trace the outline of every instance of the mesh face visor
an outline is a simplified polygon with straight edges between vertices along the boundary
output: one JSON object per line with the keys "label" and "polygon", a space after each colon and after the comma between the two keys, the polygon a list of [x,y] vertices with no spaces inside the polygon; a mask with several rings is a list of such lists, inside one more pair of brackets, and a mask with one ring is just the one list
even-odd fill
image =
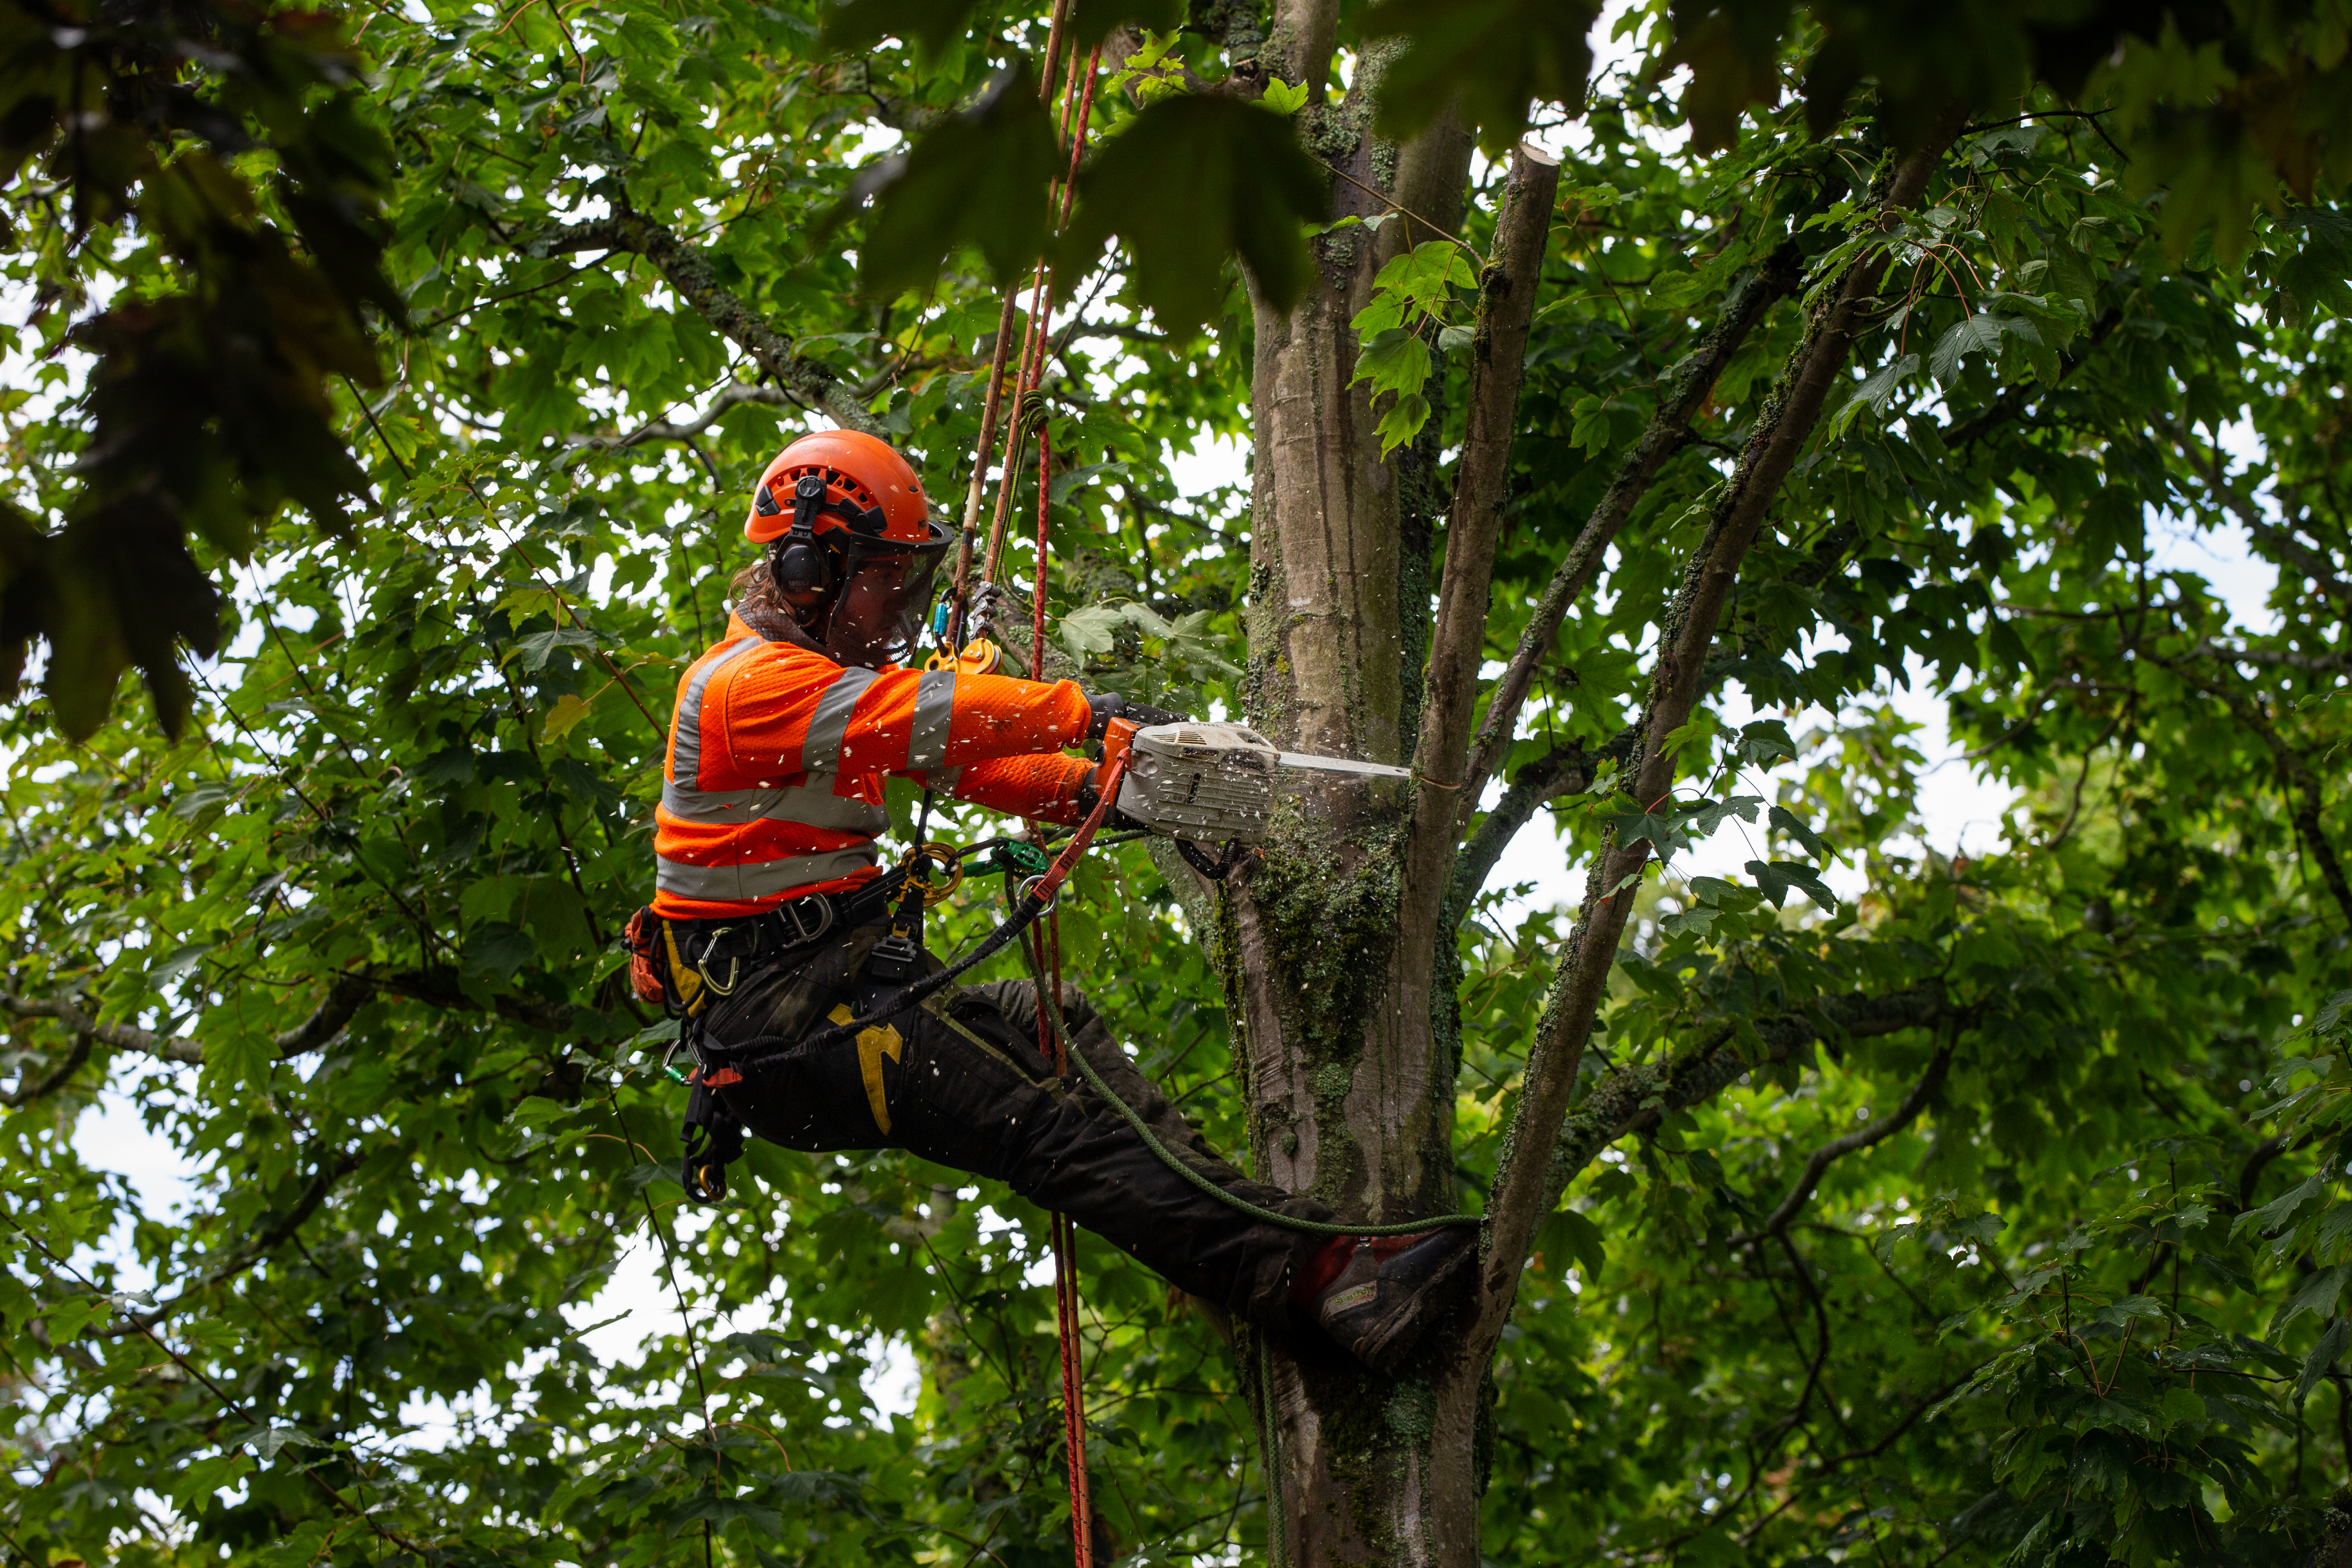
{"label": "mesh face visor", "polygon": [[911,656],[934,595],[938,568],[955,535],[941,523],[931,521],[929,541],[914,546],[901,541],[830,535],[825,542],[841,548],[844,580],[822,639],[828,654],[842,665],[876,668],[906,662]]}

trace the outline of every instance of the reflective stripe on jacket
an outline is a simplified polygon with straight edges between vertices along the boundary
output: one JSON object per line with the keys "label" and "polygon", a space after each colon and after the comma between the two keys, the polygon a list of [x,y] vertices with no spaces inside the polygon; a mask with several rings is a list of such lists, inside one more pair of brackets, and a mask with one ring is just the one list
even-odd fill
{"label": "reflective stripe on jacket", "polygon": [[1045,684],[992,675],[846,668],[796,645],[762,639],[731,616],[724,638],[686,670],[674,710],[667,773],[656,816],[656,911],[668,919],[698,919],[749,914],[809,892],[843,890],[880,874],[875,837],[887,829],[883,777],[903,773],[959,797],[1013,814],[1074,823],[1079,788],[1091,775],[1092,765],[1055,750],[1082,739],[1089,718],[1087,702],[1074,682]]}

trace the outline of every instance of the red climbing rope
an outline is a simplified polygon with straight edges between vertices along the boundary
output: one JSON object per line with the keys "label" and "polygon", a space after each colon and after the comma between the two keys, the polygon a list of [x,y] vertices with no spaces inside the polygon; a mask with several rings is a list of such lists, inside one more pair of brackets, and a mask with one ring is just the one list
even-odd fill
{"label": "red climbing rope", "polygon": [[[1030,676],[1043,676],[1049,568],[1049,517],[1053,459],[1051,430],[1033,399],[1046,363],[1055,281],[1052,270],[1041,258],[1028,281],[1030,299],[1013,387],[1015,399],[982,571],[983,582],[996,582],[1025,437],[1034,433],[1038,492]],[[1077,1284],[1075,1227],[1066,1214],[1048,1215],[1053,1256],[1073,1543],[1076,1568],[1094,1568],[1093,1513],[1086,1456],[1082,1316]],[[971,562],[988,471],[1001,425],[1012,327],[1021,285],[1006,289],[989,368],[987,390],[963,513],[956,571],[940,657],[953,661],[970,632]],[[1071,148],[1067,174],[1055,179],[1048,200],[1058,196],[1056,226],[1066,226],[1096,90],[1101,50],[1097,46],[1081,71],[1073,51],[1063,86],[1060,127]],[[1062,997],[1058,919],[1051,912],[1025,935],[1037,963],[1039,1041],[1040,1050],[1064,1078],[1071,1069],[1057,1030]],[[1049,102],[1070,0],[1055,0],[1039,97]]]}
{"label": "red climbing rope", "polygon": [[[1065,1435],[1075,1559],[1078,1568],[1093,1568],[1093,1515],[1086,1455],[1082,1321],[1077,1286],[1075,1226],[1066,1215],[1055,1212],[1049,1214],[1049,1231],[1055,1268],[1055,1305],[1064,1399]],[[1069,1059],[1045,1010],[1050,1005],[1058,1016],[1063,1002],[1057,913],[1050,911],[1045,920],[1031,929],[1038,962],[1035,972],[1049,978],[1040,986],[1038,1020],[1039,1049],[1053,1064],[1057,1075],[1068,1076]]]}
{"label": "red climbing rope", "polygon": [[[1003,471],[982,566],[982,581],[997,582],[1009,523],[1012,497],[1026,437],[1034,426],[1041,448],[1041,518],[1049,472],[1044,418],[1029,403],[1041,382],[1048,354],[1056,280],[1051,268],[1041,258],[1029,282],[1030,298],[1015,380],[1016,407],[1006,442]],[[968,616],[970,567],[981,496],[1001,416],[1001,391],[1008,353],[1011,324],[1020,284],[1008,289],[1000,321],[971,485],[968,493],[964,531],[954,587],[948,653],[961,643]],[[1063,95],[1061,130],[1071,149],[1066,174],[1057,176],[1048,198],[1055,200],[1057,229],[1067,226],[1098,79],[1101,49],[1098,45],[1087,60],[1082,77],[1074,55]],[[1044,578],[1044,550],[1040,546],[1040,581]]]}

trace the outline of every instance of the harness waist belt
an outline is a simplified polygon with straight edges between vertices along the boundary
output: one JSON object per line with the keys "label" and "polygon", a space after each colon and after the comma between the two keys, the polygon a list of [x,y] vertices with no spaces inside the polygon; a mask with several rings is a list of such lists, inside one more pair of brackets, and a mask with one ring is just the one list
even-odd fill
{"label": "harness waist belt", "polygon": [[904,885],[903,870],[890,873],[846,894],[809,894],[753,916],[670,921],[693,963],[699,963],[787,952],[813,944],[825,935],[874,922],[886,916]]}

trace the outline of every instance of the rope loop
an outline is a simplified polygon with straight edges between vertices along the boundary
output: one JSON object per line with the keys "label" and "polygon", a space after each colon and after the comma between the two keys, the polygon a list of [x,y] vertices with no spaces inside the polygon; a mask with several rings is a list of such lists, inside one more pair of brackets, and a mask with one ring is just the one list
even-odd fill
{"label": "rope loop", "polygon": [[1034,439],[1039,432],[1048,426],[1051,412],[1045,392],[1032,388],[1023,392],[1018,399],[1016,420],[1021,437],[1025,441]]}

